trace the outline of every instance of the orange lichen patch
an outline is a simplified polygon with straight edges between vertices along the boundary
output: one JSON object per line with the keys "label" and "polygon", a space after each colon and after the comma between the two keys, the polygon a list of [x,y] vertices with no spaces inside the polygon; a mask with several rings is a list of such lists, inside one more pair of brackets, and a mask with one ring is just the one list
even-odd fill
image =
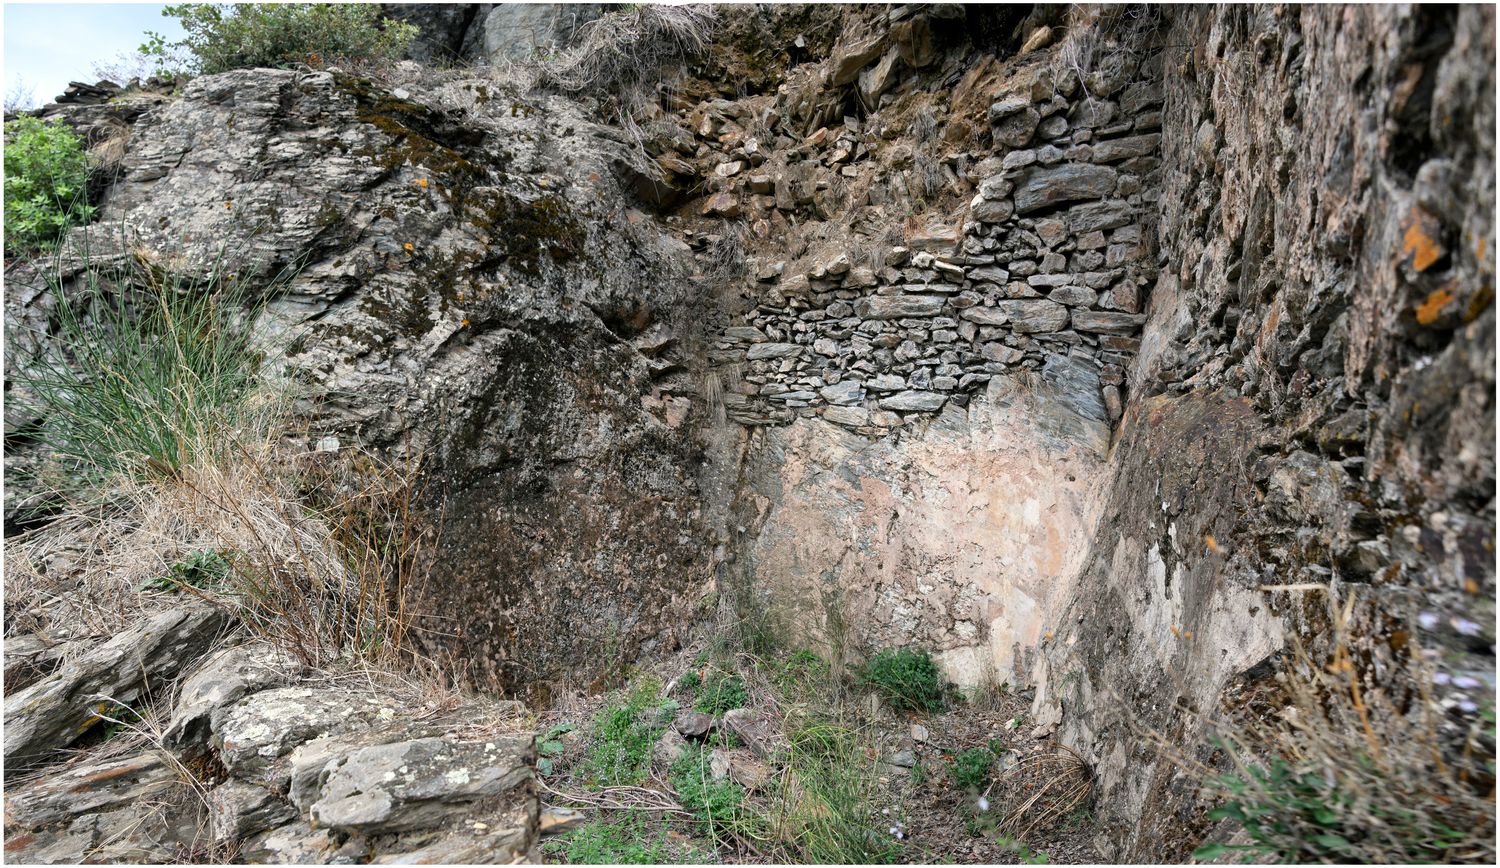
{"label": "orange lichen patch", "polygon": [[1436,239],[1439,232],[1438,220],[1418,206],[1413,206],[1405,223],[1401,255],[1403,259],[1410,256],[1413,268],[1419,272],[1424,271],[1440,259],[1445,251]]}
{"label": "orange lichen patch", "polygon": [[1442,313],[1444,308],[1453,302],[1455,298],[1454,294],[1445,287],[1434,290],[1430,293],[1425,301],[1416,307],[1415,313],[1418,323],[1424,325],[1430,325],[1437,321]]}
{"label": "orange lichen patch", "polygon": [[461,327],[465,328],[469,326],[469,320],[465,318],[461,320]]}
{"label": "orange lichen patch", "polygon": [[1215,538],[1212,534],[1205,534],[1204,539],[1205,545],[1210,552],[1217,553],[1221,550]]}
{"label": "orange lichen patch", "polygon": [[412,253],[414,250],[414,245],[409,242],[403,244],[403,249],[408,253]]}
{"label": "orange lichen patch", "polygon": [[1464,580],[1464,590],[1470,594],[1477,594],[1479,591],[1479,586],[1477,582],[1471,578],[1469,578]]}

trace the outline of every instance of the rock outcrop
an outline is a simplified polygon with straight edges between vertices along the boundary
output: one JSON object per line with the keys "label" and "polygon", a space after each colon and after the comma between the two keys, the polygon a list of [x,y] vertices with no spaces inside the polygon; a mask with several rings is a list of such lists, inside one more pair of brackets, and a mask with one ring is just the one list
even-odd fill
{"label": "rock outcrop", "polygon": [[388,447],[430,468],[424,504],[446,540],[429,587],[415,589],[416,625],[439,656],[460,651],[472,683],[514,688],[578,669],[588,678],[674,632],[687,599],[707,575],[695,470],[700,450],[684,421],[699,385],[683,360],[690,334],[681,246],[628,205],[613,169],[622,147],[567,100],[511,95],[490,79],[469,77],[386,91],[338,72],[247,70],[196,79],[172,102],[140,119],[90,242],[95,257],[114,231],[120,247],[154,252],[163,267],[198,270],[212,264],[241,276],[289,274],[267,307],[264,327],[286,354],[285,374],[319,397],[305,408],[319,434]]}
{"label": "rock outcrop", "polygon": [[[1354,604],[1354,633],[1366,687],[1404,688],[1384,683],[1415,644],[1443,651],[1441,670],[1493,672],[1494,579],[1494,125],[1492,11],[1471,7],[1404,16],[1389,8],[1227,8],[1174,15],[1166,43],[1195,47],[1165,60],[1160,236],[1163,270],[1150,295],[1142,346],[1129,375],[1139,396],[1129,402],[1110,457],[1112,477],[1076,592],[1045,652],[1034,715],[1090,760],[1101,786],[1102,851],[1122,860],[1186,857],[1193,847],[1192,789],[1134,733],[1149,726],[1176,743],[1189,743],[1195,718],[1181,708],[1212,709],[1230,680],[1243,687],[1270,676],[1285,633],[1317,648],[1331,639],[1321,585]],[[1448,687],[1451,726],[1466,727],[1457,689]]]}
{"label": "rock outcrop", "polygon": [[[534,736],[514,703],[498,708],[472,704],[418,719],[387,695],[316,680],[278,688],[273,684],[296,677],[273,646],[254,642],[225,650],[186,677],[166,739],[141,753],[91,763],[85,753],[58,772],[6,781],[6,851],[8,860],[41,863],[190,861],[216,848],[230,848],[248,862],[445,861],[506,864],[528,858],[536,839],[539,807],[532,783],[535,754]],[[7,708],[7,724],[27,722]]]}
{"label": "rock outcrop", "polygon": [[[422,510],[443,537],[410,597],[416,641],[461,683],[546,699],[554,686],[602,688],[622,664],[677,647],[714,597],[766,620],[784,643],[852,663],[885,646],[927,646],[959,685],[1034,688],[1034,731],[1074,749],[1093,770],[1102,854],[1129,862],[1185,859],[1207,826],[1197,792],[1139,732],[1193,745],[1195,713],[1229,707],[1271,675],[1291,639],[1317,651],[1328,639],[1325,593],[1351,605],[1362,683],[1386,689],[1417,646],[1437,650],[1447,728],[1465,729],[1494,689],[1494,16],[1491,8],[1217,7],[1137,10],[1001,10],[937,5],[722,9],[717,50],[646,99],[524,92],[483,72],[438,72],[407,61],[378,84],[334,70],[239,70],[121,106],[75,103],[46,110],[83,130],[128,127],[125,155],[86,237],[94,255],[129,254],[188,273],[214,264],[271,288],[259,330],[277,346],[276,372],[309,396],[298,409],[318,443],[356,443],[422,467]],[[29,685],[7,697],[6,768],[36,767],[87,729],[92,696],[139,699],[146,683],[185,677],[161,747],[177,760],[223,766],[208,799],[212,838],[254,861],[486,861],[526,857],[538,825],[526,728],[477,735],[451,720],[418,719],[383,696],[316,687],[292,662],[240,649],[195,666],[217,621],[152,623],[92,652],[31,638],[5,660]],[[163,753],[77,764],[8,796],[8,853],[41,860],[172,857],[189,810],[142,821],[138,801],[176,788]],[[388,4],[388,13],[423,25],[416,58],[501,59],[501,34],[524,29],[521,52],[566,41],[598,8]],[[683,718],[654,749],[665,764],[718,723]],[[49,294],[34,286],[6,294],[8,319],[44,322]],[[757,786],[752,756],[723,752],[715,773]],[[757,753],[754,720],[723,719]],[[62,250],[64,274],[76,272],[81,229]],[[631,102],[629,135],[604,121]],[[7,435],[39,423],[7,416]]]}

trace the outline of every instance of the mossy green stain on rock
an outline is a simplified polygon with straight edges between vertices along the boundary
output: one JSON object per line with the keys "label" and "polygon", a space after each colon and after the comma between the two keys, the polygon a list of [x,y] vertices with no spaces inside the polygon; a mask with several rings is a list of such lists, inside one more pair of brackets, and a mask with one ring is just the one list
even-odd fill
{"label": "mossy green stain on rock", "polygon": [[[559,263],[580,255],[586,234],[563,197],[545,192],[532,199],[523,198],[509,189],[526,181],[506,172],[503,150],[483,148],[485,133],[461,127],[428,106],[379,91],[369,81],[340,75],[337,83],[356,100],[355,118],[384,132],[393,141],[383,152],[366,154],[384,168],[394,171],[407,164],[428,168],[452,209],[486,233],[488,251],[474,260],[472,272],[486,272],[504,263],[530,276],[539,275],[543,254]],[[462,277],[455,268],[444,266],[442,284],[449,286]],[[518,103],[526,115],[536,109]],[[452,292],[441,290],[445,298],[452,298]]]}
{"label": "mossy green stain on rock", "polygon": [[489,251],[481,264],[481,270],[504,263],[529,275],[537,275],[543,254],[560,264],[581,255],[585,233],[564,199],[554,194],[545,194],[534,200],[525,201],[500,190],[492,190],[471,208],[467,215],[489,235]]}

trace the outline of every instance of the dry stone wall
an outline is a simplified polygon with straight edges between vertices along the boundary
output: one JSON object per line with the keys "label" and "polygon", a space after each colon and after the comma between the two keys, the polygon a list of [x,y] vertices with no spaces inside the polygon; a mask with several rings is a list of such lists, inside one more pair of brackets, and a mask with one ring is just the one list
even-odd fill
{"label": "dry stone wall", "polygon": [[[1044,367],[1049,358],[1069,359],[1083,377],[1100,382],[1091,412],[1112,422],[1120,418],[1128,366],[1139,347],[1143,291],[1156,277],[1144,220],[1158,198],[1161,90],[1149,72],[1136,82],[1081,79],[1055,73],[1049,59],[1011,78],[987,110],[995,149],[973,168],[981,183],[966,210],[947,226],[908,228],[902,243],[868,256],[849,249],[803,272],[787,273],[785,261],[759,269],[759,303],[723,334],[718,350],[743,366],[739,388],[724,397],[730,417],[746,425],[777,423],[812,415],[865,432],[899,427],[906,416],[935,414],[950,402],[964,408],[991,378]],[[786,174],[749,176],[748,187],[792,210],[796,180]],[[836,145],[821,156],[831,174],[860,152],[854,145]],[[820,145],[830,132],[820,127],[807,142]]]}

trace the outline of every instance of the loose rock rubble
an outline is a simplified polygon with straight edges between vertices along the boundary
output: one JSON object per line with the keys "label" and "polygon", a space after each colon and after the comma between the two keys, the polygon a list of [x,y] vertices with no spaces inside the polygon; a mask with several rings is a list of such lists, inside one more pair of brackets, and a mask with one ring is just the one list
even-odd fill
{"label": "loose rock rubble", "polygon": [[[251,642],[216,655],[185,679],[163,741],[137,754],[106,760],[74,762],[62,770],[9,781],[6,798],[7,859],[44,863],[91,861],[176,861],[223,847],[248,862],[449,861],[484,863],[516,861],[528,857],[537,833],[538,805],[533,789],[534,734],[515,717],[509,725],[477,732],[464,716],[482,711],[473,705],[443,717],[423,721],[370,693],[321,683],[276,687],[298,677],[298,668],[275,648]],[[90,713],[94,703],[79,695],[52,711],[66,721]],[[109,675],[117,682],[133,667],[116,661]],[[71,682],[67,668],[37,686]],[[179,611],[159,621],[183,622]]]}

